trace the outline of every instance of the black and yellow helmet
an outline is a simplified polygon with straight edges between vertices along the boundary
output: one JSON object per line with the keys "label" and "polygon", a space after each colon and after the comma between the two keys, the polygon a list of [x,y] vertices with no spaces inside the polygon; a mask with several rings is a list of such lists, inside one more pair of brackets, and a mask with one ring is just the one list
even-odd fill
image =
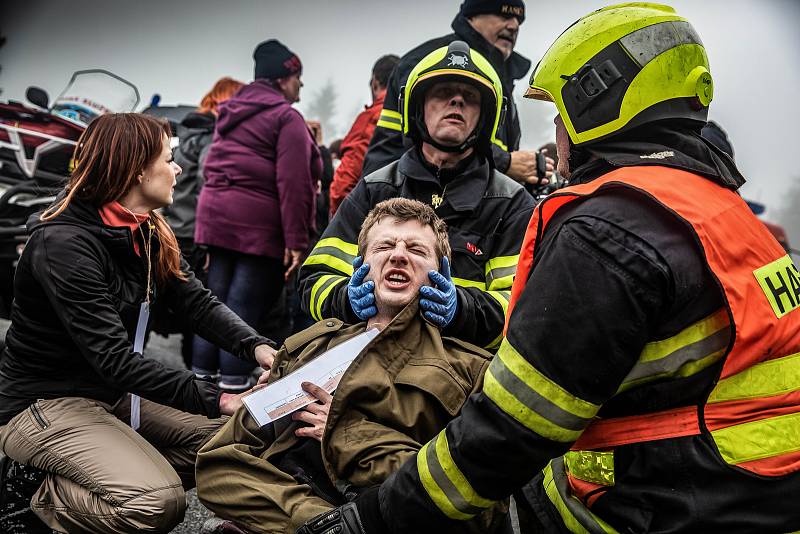
{"label": "black and yellow helmet", "polygon": [[[478,146],[488,151],[493,143],[499,143],[495,135],[503,117],[504,105],[502,85],[499,77],[489,61],[462,41],[453,41],[446,47],[439,48],[426,56],[413,68],[401,93],[400,109],[402,116],[402,124],[403,134],[413,139],[417,144],[424,141],[443,151],[454,152],[462,152],[472,146]],[[427,91],[432,85],[444,81],[456,81],[471,84],[481,92],[481,116],[474,132],[459,146],[442,145],[431,139],[424,121],[424,97]]]}
{"label": "black and yellow helmet", "polygon": [[616,134],[642,124],[664,119],[684,119],[705,122],[713,93],[713,82],[705,49],[698,35],[689,22],[676,14],[674,9],[665,5],[637,2],[606,7],[583,17],[570,27],[552,44],[533,72],[526,97],[554,102],[573,143],[578,145]]}

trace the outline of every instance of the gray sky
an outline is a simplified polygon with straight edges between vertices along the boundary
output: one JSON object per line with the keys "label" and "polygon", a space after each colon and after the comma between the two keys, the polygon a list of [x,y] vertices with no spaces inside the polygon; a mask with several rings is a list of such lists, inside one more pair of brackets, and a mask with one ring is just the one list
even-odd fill
{"label": "gray sky", "polygon": [[[154,91],[162,94],[162,104],[196,103],[218,78],[227,75],[246,81],[252,80],[252,50],[259,41],[277,37],[298,54],[304,65],[301,112],[316,90],[330,78],[339,93],[336,124],[346,131],[358,110],[369,100],[368,80],[372,63],[384,53],[402,54],[426,39],[450,32],[450,24],[461,0],[370,0],[296,0],[286,1],[226,0],[144,0],[132,1],[96,0],[0,0],[0,31],[9,41],[0,51],[0,86],[5,90],[1,98],[23,99],[28,85],[38,85],[56,97],[75,69],[106,68],[137,84],[145,105]],[[696,27],[708,51],[716,90],[709,117],[724,125],[735,147],[737,162],[748,180],[744,195],[768,204],[767,220],[781,207],[783,195],[792,181],[800,181],[800,170],[796,166],[800,117],[800,35],[795,27],[800,20],[800,3],[792,0],[679,0],[670,3]],[[529,0],[527,19],[521,30],[516,49],[535,63],[562,30],[583,15],[606,4],[595,0]],[[555,108],[545,103],[525,101],[518,97],[523,123],[523,147],[537,147],[551,137]],[[516,94],[522,94],[528,78],[517,84]]]}

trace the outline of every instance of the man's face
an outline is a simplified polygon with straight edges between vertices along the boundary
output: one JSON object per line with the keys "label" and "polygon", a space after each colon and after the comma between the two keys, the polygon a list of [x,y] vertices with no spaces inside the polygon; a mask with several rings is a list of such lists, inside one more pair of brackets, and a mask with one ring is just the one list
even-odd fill
{"label": "man's face", "polygon": [[379,315],[393,317],[418,295],[420,287],[431,284],[427,273],[432,270],[438,270],[438,262],[435,250],[436,238],[433,229],[414,220],[402,222],[391,216],[383,218],[371,228],[367,235],[367,244],[364,256],[364,262],[369,264],[370,268],[366,279],[375,281],[375,297]]}
{"label": "man's face", "polygon": [[457,146],[464,142],[474,130],[480,118],[481,106],[481,92],[472,85],[460,82],[442,82],[434,85],[425,93],[424,112],[424,119],[428,132],[433,139],[439,143],[450,146]]}
{"label": "man's face", "polygon": [[503,55],[507,60],[512,54],[516,41],[520,24],[517,18],[513,16],[508,17],[494,14],[482,14],[470,18],[469,21],[473,28],[477,31],[492,45],[499,49]]}

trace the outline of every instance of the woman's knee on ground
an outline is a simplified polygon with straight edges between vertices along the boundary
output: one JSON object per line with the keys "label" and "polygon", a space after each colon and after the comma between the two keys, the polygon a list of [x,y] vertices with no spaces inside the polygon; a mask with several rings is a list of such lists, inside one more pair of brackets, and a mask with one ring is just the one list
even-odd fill
{"label": "woman's knee on ground", "polygon": [[133,498],[116,508],[116,517],[108,526],[115,532],[138,532],[143,530],[147,532],[168,532],[183,521],[187,505],[185,493],[180,486],[171,486],[150,491],[139,496]]}

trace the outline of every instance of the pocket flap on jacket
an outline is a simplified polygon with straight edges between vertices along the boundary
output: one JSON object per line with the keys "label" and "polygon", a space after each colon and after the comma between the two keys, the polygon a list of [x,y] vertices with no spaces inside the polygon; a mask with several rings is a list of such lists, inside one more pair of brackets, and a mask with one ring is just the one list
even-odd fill
{"label": "pocket flap on jacket", "polygon": [[442,363],[438,361],[421,361],[410,362],[400,371],[395,379],[395,384],[407,385],[423,391],[435,397],[451,416],[456,416],[466,400],[468,394],[450,370],[445,369]]}

